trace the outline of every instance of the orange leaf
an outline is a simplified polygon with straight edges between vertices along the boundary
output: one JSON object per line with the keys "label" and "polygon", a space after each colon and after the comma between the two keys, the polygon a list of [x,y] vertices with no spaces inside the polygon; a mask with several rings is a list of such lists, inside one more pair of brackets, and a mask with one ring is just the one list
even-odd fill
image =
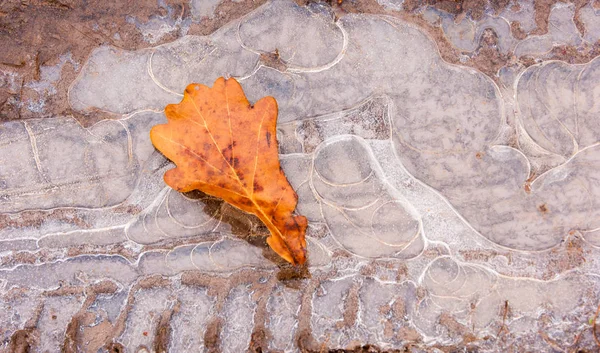
{"label": "orange leaf", "polygon": [[190,84],[186,89],[181,103],[168,105],[164,110],[169,123],[153,127],[149,135],[155,147],[178,166],[166,172],[164,178],[165,182],[177,191],[183,192],[198,190],[221,199],[246,212],[254,214],[266,225],[270,232],[267,242],[276,253],[292,264],[304,264],[306,256],[305,233],[308,220],[303,216],[292,215],[297,203],[297,196],[280,167],[276,134],[276,125],[278,110],[276,100],[272,97],[264,97],[251,106],[238,82],[234,79],[218,78],[212,88],[198,84]]}

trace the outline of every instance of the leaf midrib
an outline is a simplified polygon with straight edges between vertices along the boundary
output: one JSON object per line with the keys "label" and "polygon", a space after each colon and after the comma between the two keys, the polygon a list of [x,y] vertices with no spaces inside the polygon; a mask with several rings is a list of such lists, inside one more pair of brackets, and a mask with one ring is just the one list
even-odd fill
{"label": "leaf midrib", "polygon": [[[196,111],[204,123],[204,126],[214,145],[225,162],[231,170],[241,188],[249,196],[245,196],[253,203],[255,209],[260,213],[259,217],[272,232],[275,231],[283,241],[290,255],[293,253],[287,244],[284,239],[283,233],[271,222],[271,218],[266,215],[254,199],[254,193],[249,193],[247,188],[244,185],[236,171],[223,154],[212,133],[209,128],[206,120],[197,105],[192,95],[190,95],[190,99]],[[252,177],[252,186],[254,189],[254,182],[258,160],[258,145],[259,141],[257,139],[257,151],[255,155],[255,165]],[[226,93],[226,98],[227,110],[230,128],[231,126],[231,115],[229,109],[228,97]],[[260,139],[260,133],[266,112],[265,110],[259,126],[258,139]],[[200,124],[189,118],[184,116],[188,120],[200,125]],[[233,151],[233,136],[229,135],[232,142],[232,153]],[[225,86],[225,92],[227,92],[227,86]]]}

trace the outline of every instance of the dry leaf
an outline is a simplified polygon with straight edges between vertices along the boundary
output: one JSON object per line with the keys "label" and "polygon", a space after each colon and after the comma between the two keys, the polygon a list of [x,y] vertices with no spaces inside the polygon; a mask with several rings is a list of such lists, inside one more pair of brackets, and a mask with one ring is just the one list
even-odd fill
{"label": "dry leaf", "polygon": [[305,217],[292,215],[297,203],[297,196],[280,167],[276,137],[277,103],[273,97],[264,97],[251,106],[238,82],[234,79],[218,78],[212,88],[197,84],[187,86],[181,103],[169,105],[164,109],[169,123],[152,127],[150,135],[155,147],[178,166],[166,172],[164,178],[168,185],[181,192],[197,190],[222,199],[241,210],[256,215],[268,228],[271,234],[267,240],[270,247],[283,258],[294,265],[305,263],[306,249],[305,233],[308,221]]}

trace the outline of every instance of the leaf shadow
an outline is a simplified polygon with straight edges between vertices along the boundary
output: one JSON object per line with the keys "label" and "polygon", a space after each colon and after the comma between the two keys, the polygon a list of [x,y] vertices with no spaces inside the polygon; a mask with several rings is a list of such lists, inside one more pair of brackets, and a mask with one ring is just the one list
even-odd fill
{"label": "leaf shadow", "polygon": [[270,234],[266,226],[254,215],[245,212],[237,208],[218,198],[209,195],[198,190],[194,190],[183,194],[188,198],[194,200],[198,200],[204,204],[203,212],[225,224],[229,225],[228,234],[245,241],[252,246],[261,249],[263,256],[278,267],[279,271],[277,275],[278,280],[282,281],[286,286],[295,287],[299,286],[298,280],[307,279],[312,278],[307,264],[296,266],[291,264],[284,260],[270,248],[266,241],[267,238]]}

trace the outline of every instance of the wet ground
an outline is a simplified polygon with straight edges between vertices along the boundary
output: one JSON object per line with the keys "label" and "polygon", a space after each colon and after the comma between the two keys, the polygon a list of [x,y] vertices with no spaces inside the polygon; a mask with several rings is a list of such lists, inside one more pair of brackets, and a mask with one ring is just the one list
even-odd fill
{"label": "wet ground", "polygon": [[[600,185],[597,176],[600,160],[600,58],[600,3],[592,1],[415,1],[271,2],[191,1],[107,5],[101,2],[8,1],[0,4],[0,313],[0,350],[8,352],[391,352],[520,351],[593,352],[600,347],[595,324],[600,296]],[[279,103],[278,139],[282,166],[299,197],[298,212],[309,218],[307,267],[294,268],[281,261],[265,244],[266,229],[256,219],[201,193],[180,194],[165,186],[161,176],[173,166],[149,143],[149,128],[165,121],[164,106],[179,101],[187,83],[211,84],[219,76],[236,77],[252,102],[271,94]]]}

